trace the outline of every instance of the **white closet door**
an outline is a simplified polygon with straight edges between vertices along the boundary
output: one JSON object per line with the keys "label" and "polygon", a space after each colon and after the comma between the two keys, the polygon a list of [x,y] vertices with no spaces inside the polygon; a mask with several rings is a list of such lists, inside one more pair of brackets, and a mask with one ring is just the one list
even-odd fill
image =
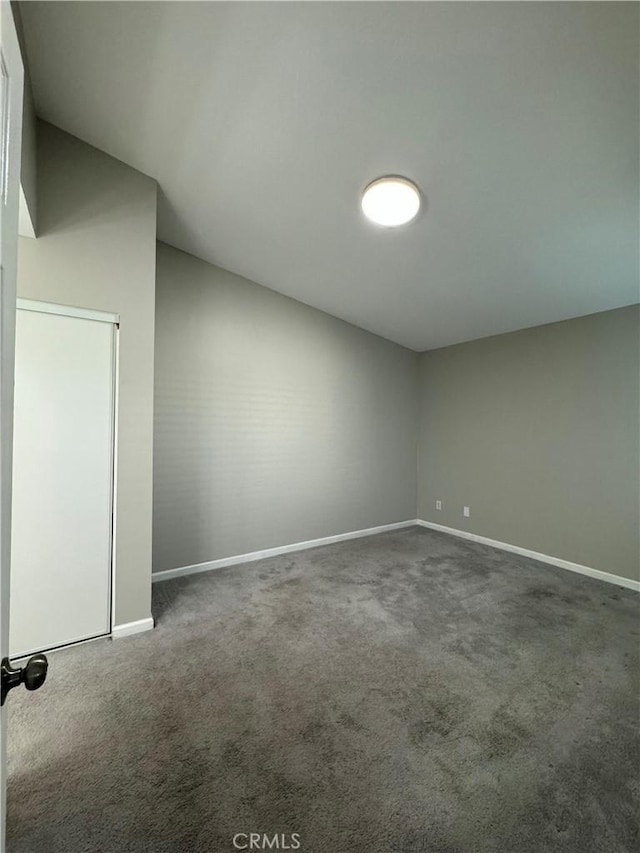
{"label": "white closet door", "polygon": [[114,326],[109,323],[29,310],[17,310],[16,334],[11,598],[10,603],[10,653],[14,657],[110,632],[111,551],[112,539],[112,475],[114,392]]}

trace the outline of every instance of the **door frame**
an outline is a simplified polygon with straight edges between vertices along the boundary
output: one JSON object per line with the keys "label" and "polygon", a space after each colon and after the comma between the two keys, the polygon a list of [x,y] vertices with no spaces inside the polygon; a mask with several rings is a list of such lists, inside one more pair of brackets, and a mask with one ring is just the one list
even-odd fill
{"label": "door frame", "polygon": [[[0,488],[0,656],[5,657],[9,650],[9,594],[10,572],[12,435],[13,427],[13,381],[19,202],[23,111],[24,67],[11,4],[6,0],[0,0],[0,83],[2,90],[0,117],[1,186],[0,202]],[[3,706],[0,710],[0,853],[5,851],[7,762],[6,755],[7,727],[7,708]]]}
{"label": "door frame", "polygon": [[[112,391],[113,404],[112,408],[111,429],[110,489],[111,523],[109,571],[108,632],[44,649],[46,652],[77,645],[112,636],[114,625],[114,612],[116,573],[116,532],[117,494],[117,455],[119,379],[119,344],[120,314],[50,302],[23,298],[16,298],[16,310],[22,310],[88,320],[110,324],[113,328]],[[22,659],[14,656],[16,660]]]}

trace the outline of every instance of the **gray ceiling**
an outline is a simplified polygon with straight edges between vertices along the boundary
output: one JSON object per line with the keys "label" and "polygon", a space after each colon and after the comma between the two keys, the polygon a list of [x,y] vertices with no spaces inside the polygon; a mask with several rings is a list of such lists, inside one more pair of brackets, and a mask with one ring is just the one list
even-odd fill
{"label": "gray ceiling", "polygon": [[[638,5],[634,3],[207,3],[27,2],[21,8],[38,115],[159,180],[160,190],[158,236],[164,241],[414,349],[422,350],[638,302]],[[380,230],[363,219],[359,207],[360,190],[373,179],[393,172],[415,180],[427,196],[427,213],[401,230]]]}

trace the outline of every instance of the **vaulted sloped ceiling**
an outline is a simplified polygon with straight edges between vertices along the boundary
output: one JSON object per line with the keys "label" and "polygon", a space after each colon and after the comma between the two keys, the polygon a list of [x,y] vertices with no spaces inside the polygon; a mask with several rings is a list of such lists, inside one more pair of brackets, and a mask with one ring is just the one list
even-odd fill
{"label": "vaulted sloped ceiling", "polygon": [[[38,115],[159,180],[159,239],[409,347],[421,350],[638,302],[638,5],[634,3],[349,3],[27,2],[20,6]],[[360,191],[373,178],[394,172],[416,180],[427,198],[426,214],[402,230],[380,230],[363,219],[359,206]]]}

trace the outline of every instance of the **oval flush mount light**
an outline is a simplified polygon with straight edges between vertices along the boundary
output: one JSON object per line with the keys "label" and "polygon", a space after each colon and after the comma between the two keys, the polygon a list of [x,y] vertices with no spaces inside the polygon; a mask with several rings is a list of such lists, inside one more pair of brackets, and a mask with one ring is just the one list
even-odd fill
{"label": "oval flush mount light", "polygon": [[420,193],[416,185],[408,179],[398,176],[386,176],[375,180],[368,185],[363,192],[361,204],[363,212],[368,219],[377,224],[388,227],[395,227],[403,225],[413,220],[417,215],[421,206],[421,198]]}

